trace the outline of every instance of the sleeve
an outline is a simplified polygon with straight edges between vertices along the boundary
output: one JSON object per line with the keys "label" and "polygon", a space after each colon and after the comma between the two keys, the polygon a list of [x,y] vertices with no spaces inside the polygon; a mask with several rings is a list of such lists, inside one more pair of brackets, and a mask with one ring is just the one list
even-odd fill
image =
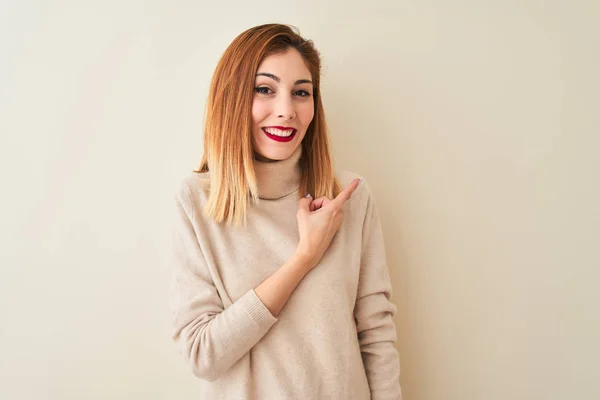
{"label": "sleeve", "polygon": [[398,352],[394,346],[396,339],[396,329],[392,318],[398,309],[391,301],[392,289],[389,274],[387,267],[384,243],[377,206],[366,181],[363,181],[363,196],[366,196],[366,212],[362,232],[362,243],[358,292],[354,314],[357,325],[358,337],[364,366],[373,400],[390,399],[398,400],[402,398],[400,383],[400,364]]}
{"label": "sleeve", "polygon": [[173,225],[173,248],[174,262],[172,275],[171,298],[170,304],[173,318],[173,339],[196,376],[209,381],[215,380],[230,368],[260,340],[277,320],[263,303],[252,289],[231,305],[225,309],[209,272],[192,223],[194,209],[190,200],[189,189],[182,189],[176,197],[176,212]]}

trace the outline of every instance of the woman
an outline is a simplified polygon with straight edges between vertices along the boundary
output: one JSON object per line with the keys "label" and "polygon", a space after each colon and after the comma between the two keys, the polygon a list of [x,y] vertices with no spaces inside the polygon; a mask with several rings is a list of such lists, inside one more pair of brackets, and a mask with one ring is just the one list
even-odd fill
{"label": "woman", "polygon": [[385,260],[383,239],[376,205],[368,185],[357,174],[333,169],[320,90],[320,58],[312,42],[304,39],[286,25],[270,24],[251,28],[234,39],[221,58],[213,76],[207,107],[203,158],[199,169],[184,179],[176,198],[178,217],[175,228],[174,253],[176,257],[173,289],[174,337],[194,374],[201,378],[202,399],[401,399],[399,357],[393,345],[397,337],[392,317],[397,309],[390,301],[391,287]]}

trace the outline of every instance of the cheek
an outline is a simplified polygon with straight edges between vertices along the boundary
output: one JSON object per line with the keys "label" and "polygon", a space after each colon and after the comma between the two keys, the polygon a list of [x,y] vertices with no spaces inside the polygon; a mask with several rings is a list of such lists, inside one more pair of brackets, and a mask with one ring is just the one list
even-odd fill
{"label": "cheek", "polygon": [[254,100],[252,106],[252,115],[253,121],[256,125],[257,124],[264,120],[269,114],[268,106],[266,103],[259,100]]}
{"label": "cheek", "polygon": [[298,111],[298,115],[304,125],[308,126],[312,120],[314,116],[314,103],[312,102],[306,102],[304,105],[303,103],[301,107]]}

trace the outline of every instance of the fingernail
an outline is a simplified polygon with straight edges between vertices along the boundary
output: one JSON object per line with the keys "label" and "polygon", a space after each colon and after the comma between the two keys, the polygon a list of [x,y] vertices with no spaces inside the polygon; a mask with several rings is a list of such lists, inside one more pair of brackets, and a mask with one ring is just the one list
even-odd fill
{"label": "fingernail", "polygon": [[308,195],[304,198],[310,198],[311,196],[311,194],[306,194]]}
{"label": "fingernail", "polygon": [[359,182],[359,185],[364,182],[362,181],[365,180],[361,178]]}

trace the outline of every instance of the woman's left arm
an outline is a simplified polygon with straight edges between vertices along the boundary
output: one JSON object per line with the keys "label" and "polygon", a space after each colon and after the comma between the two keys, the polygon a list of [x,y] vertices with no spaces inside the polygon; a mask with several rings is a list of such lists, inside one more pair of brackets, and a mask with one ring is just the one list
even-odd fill
{"label": "woman's left arm", "polygon": [[388,399],[398,400],[402,398],[399,379],[400,375],[400,365],[398,353],[394,345],[396,341],[396,329],[392,318],[398,309],[391,301],[392,289],[386,259],[383,236],[377,207],[373,196],[367,184],[364,180],[362,184],[363,199],[366,203],[366,212],[363,224],[359,282],[357,298],[354,313],[363,362],[373,400]]}

